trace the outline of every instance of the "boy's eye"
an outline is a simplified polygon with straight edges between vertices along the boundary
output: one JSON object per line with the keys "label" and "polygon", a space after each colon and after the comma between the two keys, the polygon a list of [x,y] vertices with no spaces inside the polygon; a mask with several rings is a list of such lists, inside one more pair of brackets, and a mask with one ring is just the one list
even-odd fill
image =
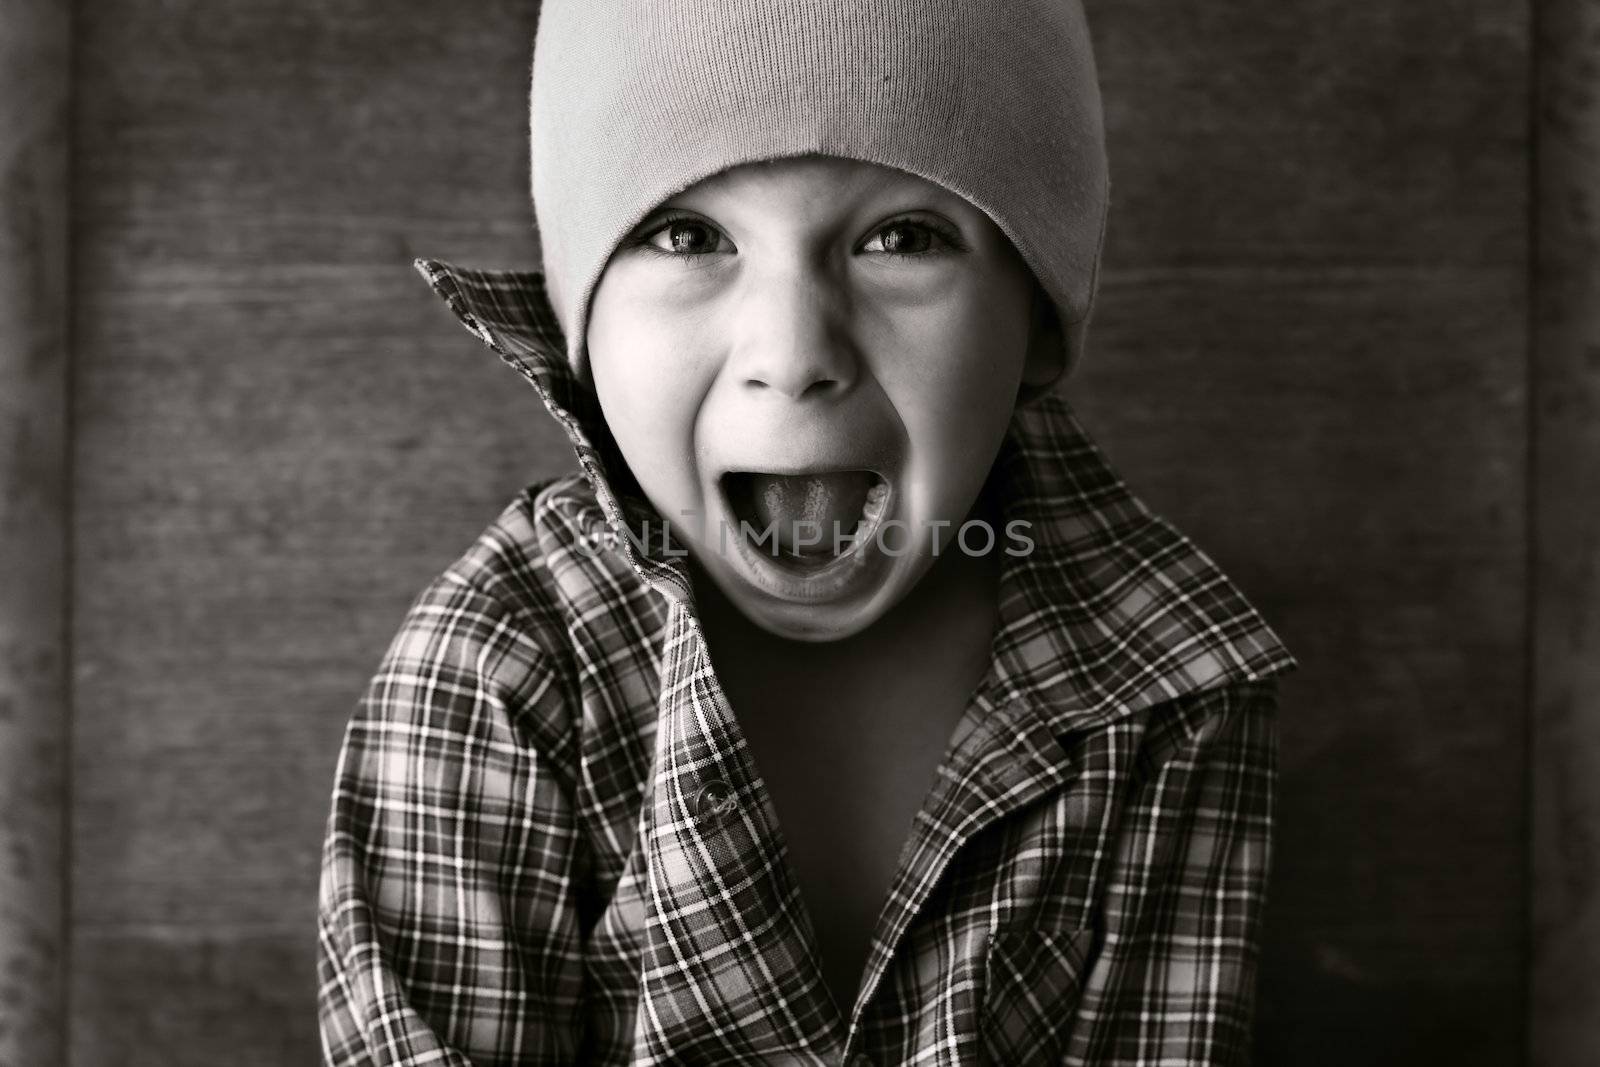
{"label": "boy's eye", "polygon": [[713,226],[695,219],[680,218],[670,220],[647,235],[645,243],[659,250],[673,254],[694,255],[714,253],[723,250],[727,239]]}
{"label": "boy's eye", "polygon": [[904,218],[879,228],[867,242],[866,251],[881,251],[899,256],[916,256],[933,248],[934,238],[933,230]]}
{"label": "boy's eye", "polygon": [[894,255],[920,255],[933,251],[940,246],[957,247],[957,241],[930,224],[909,219],[898,219],[880,226],[862,246],[862,251]]}
{"label": "boy's eye", "polygon": [[[859,248],[859,252],[893,256],[921,256],[944,249],[961,251],[965,246],[958,232],[930,220],[900,217],[878,226]],[[736,252],[730,240],[712,223],[692,216],[666,217],[637,239],[639,244],[656,253],[681,257],[693,257]]]}

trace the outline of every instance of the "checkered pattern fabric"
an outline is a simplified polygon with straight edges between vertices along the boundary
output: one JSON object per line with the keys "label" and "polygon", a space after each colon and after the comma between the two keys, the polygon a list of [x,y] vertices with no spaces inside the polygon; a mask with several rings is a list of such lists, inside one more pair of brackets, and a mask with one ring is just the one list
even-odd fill
{"label": "checkered pattern fabric", "polygon": [[853,1004],[836,1004],[821,977],[813,925],[797,888],[774,807],[712,669],[682,559],[624,535],[649,510],[618,460],[591,393],[573,378],[538,274],[473,271],[422,262],[421,270],[467,326],[528,380],[571,437],[583,472],[530,485],[413,604],[347,725],[323,852],[319,907],[320,1020],[325,1063],[336,1065],[745,1064],[1221,1064],[1246,1060],[1273,809],[1276,676],[1294,661],[1211,560],[1131,496],[1057,397],[1018,409],[997,460],[1007,521],[1027,520],[1034,551],[1004,558],[994,660],[955,730],[901,855]]}

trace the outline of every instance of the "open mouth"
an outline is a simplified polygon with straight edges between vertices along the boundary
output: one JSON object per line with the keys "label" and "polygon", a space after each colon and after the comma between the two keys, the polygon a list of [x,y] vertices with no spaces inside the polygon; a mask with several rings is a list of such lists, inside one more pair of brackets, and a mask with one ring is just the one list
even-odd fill
{"label": "open mouth", "polygon": [[873,470],[861,468],[791,473],[729,471],[720,480],[731,513],[740,525],[737,536],[782,567],[808,573],[821,570],[843,559],[858,556],[875,535],[888,507],[890,488],[885,478]]}

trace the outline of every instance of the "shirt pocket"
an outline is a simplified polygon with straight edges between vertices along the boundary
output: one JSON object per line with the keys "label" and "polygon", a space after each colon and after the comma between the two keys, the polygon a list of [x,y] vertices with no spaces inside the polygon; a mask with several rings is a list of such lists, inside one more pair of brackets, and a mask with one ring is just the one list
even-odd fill
{"label": "shirt pocket", "polygon": [[1011,1067],[1062,1062],[1094,939],[1092,927],[1074,930],[1004,929],[991,932],[986,950],[985,979],[980,1027],[986,1063]]}

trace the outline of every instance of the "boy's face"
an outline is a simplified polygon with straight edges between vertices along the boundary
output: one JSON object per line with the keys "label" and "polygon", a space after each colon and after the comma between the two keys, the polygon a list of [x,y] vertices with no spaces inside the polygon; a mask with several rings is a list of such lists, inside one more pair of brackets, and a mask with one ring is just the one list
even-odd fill
{"label": "boy's face", "polygon": [[[642,489],[724,596],[756,624],[783,637],[813,641],[841,640],[867,627],[910,591],[942,551],[960,551],[953,536],[973,507],[1012,415],[1020,382],[1049,380],[1061,351],[1030,272],[987,214],[940,186],[888,167],[831,157],[810,156],[740,166],[713,177],[666,201],[617,247],[594,294],[586,336],[590,368],[605,418]],[[1007,547],[1006,531],[994,530],[994,552]],[[965,541],[976,551],[986,540],[975,529]]]}

